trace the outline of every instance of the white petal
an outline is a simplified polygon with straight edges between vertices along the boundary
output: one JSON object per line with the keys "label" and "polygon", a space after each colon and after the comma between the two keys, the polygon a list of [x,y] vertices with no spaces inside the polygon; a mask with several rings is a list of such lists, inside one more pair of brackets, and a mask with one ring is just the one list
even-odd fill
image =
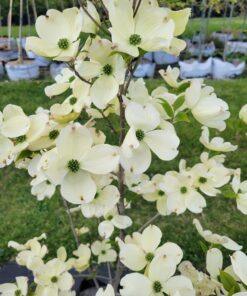
{"label": "white petal", "polygon": [[55,96],[59,95],[63,93],[70,87],[70,83],[66,82],[62,83],[55,83],[46,87],[45,88],[45,94],[49,97]]}
{"label": "white petal", "polygon": [[171,259],[171,260],[177,264],[179,264],[182,259],[183,255],[183,252],[181,248],[176,244],[171,242],[168,242],[164,244],[156,250],[155,255],[160,256],[164,256]]}
{"label": "white petal", "polygon": [[176,263],[171,260],[170,258],[167,258],[163,256],[158,256],[154,258],[150,264],[148,271],[148,275],[150,279],[154,282],[154,281],[165,282],[175,273],[176,269]]}
{"label": "white petal", "polygon": [[98,229],[99,235],[105,239],[106,239],[110,238],[114,230],[114,226],[111,221],[106,220],[106,221],[101,222],[98,227]]}
{"label": "white petal", "polygon": [[130,217],[122,215],[115,215],[112,220],[112,222],[116,228],[121,229],[125,229],[131,226],[132,225],[132,221]]}
{"label": "white petal", "polygon": [[79,171],[75,173],[71,172],[68,173],[64,178],[61,185],[61,193],[64,199],[65,199],[71,203],[76,204],[88,203],[88,202],[92,201],[96,193],[97,188],[95,183],[89,174],[81,170],[79,170]]}
{"label": "white petal", "polygon": [[121,280],[120,284],[123,288],[120,291],[121,296],[135,296],[140,295],[140,287],[141,289],[141,295],[144,296],[151,296],[152,294],[152,282],[145,276],[141,274],[137,273],[131,273],[124,276]]}
{"label": "white petal", "polygon": [[207,251],[206,260],[206,268],[209,273],[213,278],[217,278],[217,277],[222,269],[223,265],[223,256],[221,251],[217,248],[213,248]]}
{"label": "white petal", "polygon": [[[165,292],[169,295],[175,295],[176,292],[180,292],[180,294],[178,295],[185,296],[194,296],[195,294],[195,292],[193,292],[193,287],[192,283],[190,279],[184,276],[180,275],[181,276],[175,276],[169,279],[166,284],[165,287]],[[191,294],[182,294],[183,290],[188,291],[186,290],[190,290],[191,292]]]}
{"label": "white petal", "polygon": [[246,286],[247,284],[247,257],[243,252],[239,251],[238,251],[231,256],[231,260],[233,268],[233,269],[235,273],[241,280]]}
{"label": "white petal", "polygon": [[140,241],[142,247],[147,253],[150,252],[154,252],[159,245],[162,237],[162,233],[160,229],[156,226],[155,225],[151,225],[144,229],[144,230],[142,233]]}

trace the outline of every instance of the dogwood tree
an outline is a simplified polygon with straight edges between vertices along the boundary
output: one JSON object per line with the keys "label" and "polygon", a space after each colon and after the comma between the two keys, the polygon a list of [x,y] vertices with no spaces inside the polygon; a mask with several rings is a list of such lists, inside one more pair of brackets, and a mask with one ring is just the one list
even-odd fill
{"label": "dogwood tree", "polygon": [[[168,242],[161,244],[162,232],[154,223],[156,218],[173,214],[179,215],[189,211],[199,215],[207,205],[207,197],[215,197],[221,192],[236,201],[237,207],[243,214],[247,214],[247,194],[246,181],[242,182],[240,178],[240,169],[233,170],[224,166],[225,155],[203,152],[200,156],[200,162],[189,168],[184,160],[180,160],[179,169],[151,176],[146,173],[150,166],[154,155],[162,161],[167,162],[179,157],[180,140],[176,131],[176,123],[189,121],[191,115],[202,127],[202,134],[199,140],[207,150],[226,153],[238,147],[220,137],[210,138],[209,128],[222,132],[226,127],[226,121],[230,116],[229,107],[225,101],[217,97],[213,88],[204,84],[203,79],[179,80],[179,69],[170,67],[160,72],[163,83],[150,93],[143,79],[133,80],[133,74],[141,58],[146,52],[161,50],[178,55],[185,47],[185,42],[178,37],[184,32],[190,13],[190,9],[175,11],[159,6],[156,1],[103,0],[104,15],[100,16],[92,2],[62,11],[48,10],[46,15],[38,17],[36,23],[37,37],[27,37],[26,49],[49,59],[66,62],[67,66],[56,78],[53,84],[45,88],[46,95],[51,98],[67,93],[67,99],[54,104],[47,110],[39,107],[33,115],[27,115],[20,106],[8,104],[0,114],[0,166],[4,167],[13,163],[18,168],[26,169],[31,177],[31,191],[38,201],[54,196],[56,188],[60,191],[77,247],[69,258],[64,247],[58,249],[56,258],[47,260],[48,249],[42,242],[46,234],[34,238],[23,244],[11,241],[8,246],[17,250],[16,262],[34,272],[34,282],[29,285],[26,277],[17,277],[16,282],[0,285],[1,295],[76,295],[73,291],[74,280],[70,270],[74,268],[82,276],[93,278],[98,295],[146,296],[169,295],[175,296],[196,295],[246,295],[246,256],[241,250],[241,246],[226,236],[222,236],[203,229],[198,220],[193,221],[199,233],[205,240],[204,249],[206,253],[207,274],[196,270],[191,263],[182,261],[184,252],[176,243]],[[126,190],[136,193],[146,201],[156,205],[155,215],[139,229],[131,233],[132,220],[129,213],[135,205],[126,200]],[[80,236],[92,230],[85,227],[77,229],[71,214],[78,210],[85,219],[98,218],[98,240],[80,243]],[[97,271],[100,264],[108,265],[108,274],[104,278],[108,285],[104,288],[99,286]],[[221,246],[231,251],[231,266],[224,270]],[[114,145],[109,141],[98,121],[104,120],[116,140]],[[239,117],[244,118],[246,112],[242,110]]]}

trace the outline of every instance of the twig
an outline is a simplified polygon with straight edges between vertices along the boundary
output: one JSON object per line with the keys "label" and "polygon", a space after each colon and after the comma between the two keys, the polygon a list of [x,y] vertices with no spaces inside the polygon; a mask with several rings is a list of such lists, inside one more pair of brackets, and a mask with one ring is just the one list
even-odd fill
{"label": "twig", "polygon": [[95,109],[99,111],[103,118],[103,119],[107,121],[108,125],[112,132],[117,134],[117,132],[112,123],[108,118],[109,117],[105,116],[104,112],[100,109],[95,106],[94,107]]}
{"label": "twig", "polygon": [[140,59],[137,59],[135,64],[133,68],[129,69],[129,79],[127,81],[123,91],[123,94],[126,94],[128,90],[130,83],[133,77],[133,75],[138,66]]}
{"label": "twig", "polygon": [[135,17],[138,11],[141,4],[142,0],[139,0],[137,4],[137,6],[135,10],[134,11],[133,17],[134,16]]}
{"label": "twig", "polygon": [[68,63],[67,64],[71,70],[73,70],[77,77],[84,82],[88,84],[92,85],[92,83],[81,76],[75,68],[74,66]]}
{"label": "twig", "polygon": [[107,268],[109,279],[111,285],[112,283],[112,277],[110,264],[111,263],[107,262]]}
{"label": "twig", "polygon": [[97,26],[105,33],[108,35],[110,35],[110,32],[107,30],[95,20],[91,14],[89,13],[87,9],[83,4],[81,0],[78,0],[78,2],[80,6],[86,14],[95,24]]}
{"label": "twig", "polygon": [[143,227],[139,228],[138,232],[142,232],[143,230],[153,222],[159,217],[160,217],[160,214],[158,213],[150,219],[143,225],[141,226]]}

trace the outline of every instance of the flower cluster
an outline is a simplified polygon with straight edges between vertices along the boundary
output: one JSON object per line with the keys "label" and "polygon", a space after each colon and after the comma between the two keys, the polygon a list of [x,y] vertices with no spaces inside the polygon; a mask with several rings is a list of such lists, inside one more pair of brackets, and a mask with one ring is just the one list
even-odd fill
{"label": "flower cluster", "polygon": [[[185,48],[185,42],[177,37],[184,32],[190,13],[190,9],[175,11],[159,6],[156,1],[102,0],[105,16],[101,16],[92,2],[87,1],[87,5],[81,4],[81,8],[69,8],[62,12],[52,9],[44,16],[39,16],[36,23],[37,37],[27,37],[26,49],[49,59],[65,62],[66,66],[56,78],[54,83],[45,88],[45,94],[52,99],[56,98],[49,109],[38,108],[34,114],[28,116],[20,106],[9,104],[0,113],[0,168],[14,163],[17,168],[26,169],[31,177],[31,192],[39,201],[53,196],[56,189],[60,190],[78,248],[73,253],[73,257],[68,258],[65,248],[58,249],[56,258],[45,262],[48,248],[40,243],[44,236],[34,238],[22,245],[13,241],[8,244],[19,252],[15,261],[33,272],[35,282],[28,287],[27,278],[18,277],[15,283],[0,285],[2,296],[13,295],[63,296],[76,295],[72,292],[74,281],[70,271],[73,267],[81,276],[86,269],[93,268],[92,277],[97,282],[95,267],[106,262],[110,273],[114,267],[115,278],[109,277],[109,285],[98,290],[96,296],[113,296],[118,292],[123,296],[137,296],[142,286],[142,296],[160,296],[164,294],[174,296],[211,295],[246,295],[246,255],[240,251],[241,247],[226,236],[220,236],[209,231],[204,231],[198,221],[194,222],[200,234],[211,244],[206,257],[208,274],[199,272],[189,262],[181,262],[184,253],[176,243],[167,242],[161,245],[162,231],[148,221],[140,231],[131,233],[130,228],[134,224],[128,212],[134,206],[125,196],[126,189],[139,194],[147,201],[156,202],[158,215],[181,214],[188,210],[196,214],[201,213],[206,206],[205,196],[214,197],[221,193],[227,197],[236,200],[237,207],[243,214],[247,214],[247,185],[240,180],[240,169],[233,170],[224,166],[225,156],[216,152],[233,152],[238,148],[217,135],[227,127],[225,122],[230,116],[228,104],[217,96],[213,88],[206,85],[202,79],[179,80],[179,68],[169,68],[160,71],[161,84],[150,92],[143,79],[132,80],[133,74],[139,61],[146,52],[162,50],[177,55]],[[166,163],[178,157],[181,142],[177,130],[177,123],[187,124],[192,121],[201,126],[202,132],[199,142],[208,150],[214,151],[214,156],[204,151],[200,157],[200,162],[189,168],[184,160],[180,160],[179,171],[169,171],[164,174],[149,175],[153,156]],[[96,231],[85,227],[75,229],[71,214],[79,210],[85,219],[97,218],[99,239],[81,245],[78,237],[87,232],[91,233]],[[220,245],[235,252],[231,257],[233,274],[223,271],[222,253],[214,245]],[[246,107],[240,111],[240,118],[246,123]],[[103,120],[111,130],[111,136],[104,131]],[[210,140],[211,129],[216,136]]]}

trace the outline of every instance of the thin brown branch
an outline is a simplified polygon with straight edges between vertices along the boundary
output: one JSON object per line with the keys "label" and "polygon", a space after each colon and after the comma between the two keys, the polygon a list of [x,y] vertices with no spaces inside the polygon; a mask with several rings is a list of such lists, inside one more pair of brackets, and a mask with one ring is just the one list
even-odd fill
{"label": "thin brown branch", "polygon": [[102,110],[98,108],[94,105],[94,108],[99,111],[103,118],[107,123],[109,127],[112,132],[117,134],[117,130],[115,128],[112,123],[104,113],[103,110]]}
{"label": "thin brown branch", "polygon": [[133,16],[135,17],[140,7],[142,0],[139,0],[137,4],[136,9],[135,8]]}
{"label": "thin brown branch", "polygon": [[89,18],[94,22],[96,26],[100,28],[102,31],[108,35],[111,35],[109,31],[104,28],[101,24],[96,21],[98,20],[95,20],[93,16],[89,13],[87,9],[84,5],[81,0],[78,0],[78,2],[80,6]]}
{"label": "thin brown branch", "polygon": [[139,228],[138,232],[142,232],[145,228],[155,221],[156,219],[160,217],[160,215],[158,212],[156,215],[151,218],[143,225],[141,225],[143,226]]}
{"label": "thin brown branch", "polygon": [[74,66],[68,63],[67,64],[72,71],[74,71],[75,75],[81,80],[86,83],[92,85],[92,83],[81,76],[75,68]]}

